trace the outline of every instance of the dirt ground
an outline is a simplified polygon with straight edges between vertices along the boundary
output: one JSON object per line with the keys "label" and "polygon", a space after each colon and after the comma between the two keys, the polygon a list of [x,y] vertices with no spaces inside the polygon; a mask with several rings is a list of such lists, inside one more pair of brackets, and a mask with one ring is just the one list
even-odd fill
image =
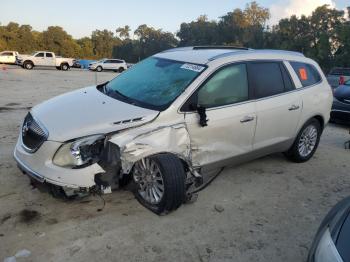
{"label": "dirt ground", "polygon": [[[95,83],[95,73],[86,71],[72,70],[66,72],[54,70],[35,70],[29,71],[13,66],[6,66],[6,70],[0,65],[0,262],[9,257],[15,255],[17,251],[25,249],[32,253],[26,258],[18,258],[17,261],[216,261],[251,261],[286,262],[305,261],[314,234],[321,220],[326,213],[336,202],[350,194],[350,151],[344,149],[344,142],[350,138],[348,128],[343,126],[327,125],[318,150],[313,158],[307,163],[297,164],[289,162],[280,154],[269,156],[234,168],[226,169],[212,184],[199,194],[198,200],[194,203],[184,205],[169,215],[159,217],[142,207],[129,191],[118,191],[105,196],[106,206],[102,212],[96,211],[104,205],[100,197],[94,196],[72,202],[62,202],[29,186],[29,179],[18,170],[12,154],[22,120],[30,107],[56,95]],[[115,73],[97,73],[97,82],[101,83],[114,77]]]}

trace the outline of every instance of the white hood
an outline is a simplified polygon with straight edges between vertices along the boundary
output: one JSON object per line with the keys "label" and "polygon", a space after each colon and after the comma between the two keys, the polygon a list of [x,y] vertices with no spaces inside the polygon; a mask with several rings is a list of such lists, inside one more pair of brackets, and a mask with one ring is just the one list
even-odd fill
{"label": "white hood", "polygon": [[94,86],[91,86],[61,95],[44,102],[34,107],[31,111],[32,115],[48,130],[49,134],[48,140],[63,142],[72,139],[95,134],[103,134],[143,124],[156,118],[159,112],[135,106],[110,97],[102,93]]}

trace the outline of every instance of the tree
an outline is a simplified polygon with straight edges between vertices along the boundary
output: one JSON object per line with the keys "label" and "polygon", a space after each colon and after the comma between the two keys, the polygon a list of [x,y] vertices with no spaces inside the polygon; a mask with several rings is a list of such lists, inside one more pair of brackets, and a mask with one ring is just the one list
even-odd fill
{"label": "tree", "polygon": [[127,25],[123,26],[125,27],[118,27],[116,30],[116,32],[119,37],[120,38],[124,40],[130,38],[130,32],[131,30],[129,26]]}
{"label": "tree", "polygon": [[112,51],[114,46],[120,43],[120,39],[119,41],[114,37],[114,33],[105,29],[106,30],[96,30],[92,32],[91,40],[92,42],[93,54],[98,57],[103,57],[108,58],[112,56]]}
{"label": "tree", "polygon": [[48,29],[43,32],[41,38],[40,45],[42,49],[49,50],[56,53],[58,55],[72,57],[78,56],[79,54],[80,49],[78,44],[74,40],[71,35],[70,35],[60,27],[58,26],[49,26]]}

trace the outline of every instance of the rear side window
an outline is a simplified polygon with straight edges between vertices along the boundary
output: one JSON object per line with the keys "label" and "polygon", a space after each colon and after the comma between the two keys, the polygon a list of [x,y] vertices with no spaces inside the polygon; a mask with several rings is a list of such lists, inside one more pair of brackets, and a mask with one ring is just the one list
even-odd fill
{"label": "rear side window", "polygon": [[312,65],[304,63],[298,62],[290,62],[291,65],[298,76],[298,77],[301,82],[303,87],[313,85],[321,81],[321,77],[316,68]]}
{"label": "rear side window", "polygon": [[[285,92],[284,81],[281,69],[279,62],[254,62],[249,64],[249,83],[252,88],[255,98],[262,98],[266,97],[271,96]],[[286,77],[286,82],[288,79]]]}
{"label": "rear side window", "polygon": [[52,58],[53,57],[52,53],[46,53],[46,57],[48,57]]}

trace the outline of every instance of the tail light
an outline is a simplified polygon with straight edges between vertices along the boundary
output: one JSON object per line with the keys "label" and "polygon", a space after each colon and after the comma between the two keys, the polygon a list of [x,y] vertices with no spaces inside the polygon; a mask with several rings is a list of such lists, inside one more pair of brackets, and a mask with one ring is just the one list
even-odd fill
{"label": "tail light", "polygon": [[343,85],[345,82],[345,77],[344,76],[340,76],[339,81],[339,85]]}

